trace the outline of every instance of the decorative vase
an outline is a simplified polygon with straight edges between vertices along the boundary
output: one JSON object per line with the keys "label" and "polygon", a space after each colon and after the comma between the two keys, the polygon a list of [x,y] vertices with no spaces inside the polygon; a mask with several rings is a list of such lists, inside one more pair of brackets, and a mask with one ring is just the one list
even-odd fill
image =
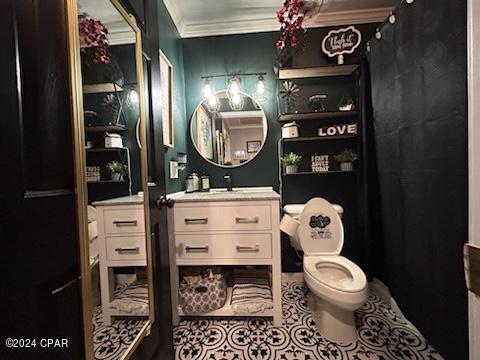
{"label": "decorative vase", "polygon": [[353,170],[353,163],[351,162],[342,162],[341,164],[340,162],[340,167],[341,171],[348,172],[354,171]]}
{"label": "decorative vase", "polygon": [[292,174],[297,173],[298,167],[297,165],[286,165],[285,168],[285,173],[288,174]]}
{"label": "decorative vase", "polygon": [[122,179],[122,174],[120,173],[111,173],[111,180],[114,181],[121,181]]}
{"label": "decorative vase", "polygon": [[284,114],[294,114],[295,112],[296,105],[295,103],[295,99],[292,97],[288,97],[284,99]]}

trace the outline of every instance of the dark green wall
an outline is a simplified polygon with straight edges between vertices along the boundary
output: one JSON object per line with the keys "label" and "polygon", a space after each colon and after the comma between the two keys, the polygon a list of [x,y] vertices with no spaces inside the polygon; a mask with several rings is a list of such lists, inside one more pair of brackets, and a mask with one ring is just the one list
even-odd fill
{"label": "dark green wall", "polygon": [[[269,127],[267,141],[264,148],[254,160],[239,168],[225,169],[209,164],[198,155],[191,142],[188,133],[188,151],[190,168],[211,175],[211,187],[224,187],[223,175],[226,171],[231,172],[234,186],[272,186],[278,190],[278,160],[277,149],[281,125],[277,120],[276,76],[273,71],[273,67],[276,63],[277,54],[275,46],[278,36],[278,32],[260,33],[219,36],[188,39],[183,39],[183,48],[185,75],[186,112],[187,120],[191,118],[193,112],[201,99],[201,91],[203,83],[201,76],[218,74],[250,72],[266,72],[267,90],[270,99],[261,104],[266,113]],[[308,36],[305,41],[306,50],[295,53],[293,57],[293,67],[321,66],[334,62],[323,54],[320,49],[321,40],[331,28],[309,29]],[[372,36],[377,25],[373,24],[356,26],[362,31],[363,39],[362,44],[353,56],[346,56],[346,62],[358,62],[363,53],[366,41]],[[252,95],[256,79],[252,77],[243,79],[242,87],[245,92]],[[211,80],[216,90],[226,89],[226,82],[225,78]]]}
{"label": "dark green wall", "polygon": [[[183,45],[186,87],[186,110],[187,118],[190,119],[195,108],[202,99],[201,94],[203,83],[200,77],[204,75],[250,72],[267,72],[266,81],[269,99],[261,104],[267,116],[268,126],[268,133],[265,146],[256,158],[247,164],[239,168],[225,169],[217,167],[208,163],[199,156],[193,146],[188,133],[188,146],[190,162],[190,167],[201,173],[210,174],[212,187],[224,187],[223,174],[228,171],[232,176],[234,186],[273,186],[278,187],[277,141],[279,137],[280,126],[276,120],[277,113],[275,93],[277,88],[273,68],[276,57],[275,45],[277,34],[273,33],[259,33],[253,34],[210,37],[183,40]],[[256,77],[242,78],[242,87],[245,92],[252,95],[256,80]],[[226,78],[219,78],[211,81],[216,90],[226,89]]]}
{"label": "dark green wall", "polygon": [[158,1],[158,13],[160,38],[159,40],[161,49],[173,66],[173,110],[174,132],[174,148],[167,148],[165,159],[166,185],[167,193],[177,192],[183,189],[184,180],[188,171],[179,171],[179,179],[170,179],[169,161],[176,158],[178,152],[187,152],[187,146],[186,137],[188,121],[186,120],[185,101],[185,86],[182,41],[178,32],[163,2],[164,1]]}

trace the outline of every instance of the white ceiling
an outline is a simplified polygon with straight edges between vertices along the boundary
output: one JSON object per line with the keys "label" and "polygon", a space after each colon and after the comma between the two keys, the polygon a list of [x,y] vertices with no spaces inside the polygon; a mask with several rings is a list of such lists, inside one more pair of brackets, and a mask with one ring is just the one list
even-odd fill
{"label": "white ceiling", "polygon": [[84,13],[94,19],[101,21],[108,31],[107,37],[110,45],[114,46],[115,45],[130,44],[135,43],[135,33],[128,23],[109,0],[78,0],[78,13]]}
{"label": "white ceiling", "polygon": [[[279,24],[274,13],[283,5],[283,0],[163,0],[176,25],[181,37],[193,37],[241,33],[261,32],[279,30]],[[366,23],[383,21],[400,0],[325,0],[319,14],[308,20],[307,27],[313,27]]]}

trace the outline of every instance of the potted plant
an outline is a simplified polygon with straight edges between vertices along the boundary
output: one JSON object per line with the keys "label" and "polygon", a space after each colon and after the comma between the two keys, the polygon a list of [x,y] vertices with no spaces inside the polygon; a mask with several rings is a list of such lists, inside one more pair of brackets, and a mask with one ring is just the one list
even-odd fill
{"label": "potted plant", "polygon": [[292,152],[280,158],[285,167],[285,173],[288,174],[292,174],[297,173],[298,167],[299,166],[301,162],[302,156],[299,155]]}
{"label": "potted plant", "polygon": [[127,170],[127,166],[121,163],[116,161],[112,161],[106,165],[106,168],[110,171],[111,175],[111,180],[116,181],[122,181],[123,179],[123,173]]}
{"label": "potted plant", "polygon": [[341,171],[353,171],[353,162],[359,157],[351,150],[353,149],[346,149],[341,153],[339,154],[334,156],[335,160],[340,163],[340,167]]}

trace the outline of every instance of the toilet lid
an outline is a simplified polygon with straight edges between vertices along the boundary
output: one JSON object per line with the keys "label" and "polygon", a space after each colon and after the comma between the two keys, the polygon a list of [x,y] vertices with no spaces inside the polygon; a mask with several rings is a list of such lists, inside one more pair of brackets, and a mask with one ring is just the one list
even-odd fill
{"label": "toilet lid", "polygon": [[322,198],[313,198],[305,206],[300,218],[300,224],[297,231],[301,246],[305,253],[311,255],[338,255],[342,249],[344,241],[344,231],[342,222],[337,212],[328,201]]}

